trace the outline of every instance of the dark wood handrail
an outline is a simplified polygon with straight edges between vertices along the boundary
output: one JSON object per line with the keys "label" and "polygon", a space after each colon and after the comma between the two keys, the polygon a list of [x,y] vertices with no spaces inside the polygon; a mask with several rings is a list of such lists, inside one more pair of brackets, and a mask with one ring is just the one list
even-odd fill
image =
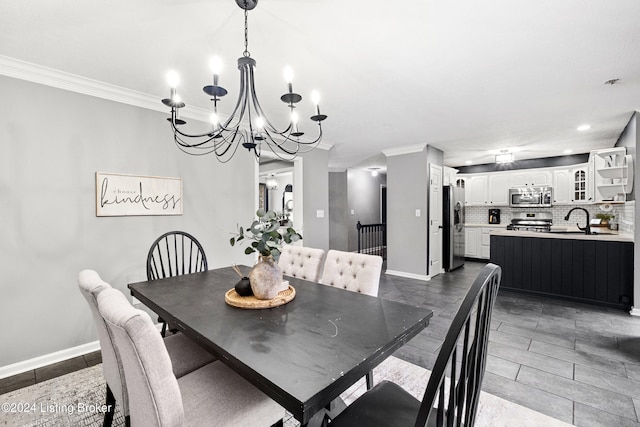
{"label": "dark wood handrail", "polygon": [[362,253],[382,256],[383,259],[386,259],[386,223],[372,224],[362,224],[359,220],[356,225],[358,232],[358,253]]}

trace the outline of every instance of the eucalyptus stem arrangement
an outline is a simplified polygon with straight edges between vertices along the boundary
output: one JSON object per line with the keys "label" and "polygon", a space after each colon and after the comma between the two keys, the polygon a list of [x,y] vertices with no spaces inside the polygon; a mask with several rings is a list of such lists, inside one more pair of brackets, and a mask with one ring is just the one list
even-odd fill
{"label": "eucalyptus stem arrangement", "polygon": [[235,246],[236,243],[242,243],[246,242],[250,245],[244,250],[245,254],[249,254],[257,252],[264,257],[272,256],[276,263],[282,250],[283,242],[287,244],[300,240],[303,236],[295,230],[291,221],[288,217],[283,214],[270,210],[259,209],[256,213],[257,219],[255,219],[249,227],[245,228],[239,226],[237,235],[230,239],[231,246]]}

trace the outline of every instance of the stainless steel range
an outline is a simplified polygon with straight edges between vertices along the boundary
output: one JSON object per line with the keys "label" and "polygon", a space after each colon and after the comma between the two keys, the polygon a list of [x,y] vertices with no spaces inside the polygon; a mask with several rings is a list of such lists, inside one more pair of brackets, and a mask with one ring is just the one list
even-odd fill
{"label": "stainless steel range", "polygon": [[507,229],[514,230],[545,232],[549,232],[551,230],[552,220],[552,214],[549,212],[519,212],[513,214],[511,224],[507,226]]}

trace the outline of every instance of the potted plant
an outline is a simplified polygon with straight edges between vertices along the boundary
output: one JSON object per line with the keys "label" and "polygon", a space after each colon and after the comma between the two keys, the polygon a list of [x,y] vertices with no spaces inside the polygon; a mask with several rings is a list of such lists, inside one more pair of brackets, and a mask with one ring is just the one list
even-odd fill
{"label": "potted plant", "polygon": [[615,217],[615,215],[604,213],[598,213],[594,216],[599,219],[601,220],[600,223],[601,226],[607,226],[609,225],[609,221]]}
{"label": "potted plant", "polygon": [[284,244],[288,244],[299,240],[303,237],[294,229],[291,221],[285,215],[260,209],[256,213],[257,217],[248,228],[238,227],[238,234],[230,239],[231,247],[238,243],[251,242],[245,250],[245,254],[259,253],[259,260],[249,274],[249,278],[254,296],[259,299],[273,299],[282,288],[282,272],[278,265],[278,260]]}

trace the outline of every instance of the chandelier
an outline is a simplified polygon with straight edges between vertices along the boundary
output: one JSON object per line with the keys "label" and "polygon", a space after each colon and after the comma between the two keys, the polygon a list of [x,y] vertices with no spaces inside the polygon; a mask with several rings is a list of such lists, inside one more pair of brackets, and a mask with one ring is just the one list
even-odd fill
{"label": "chandelier", "polygon": [[244,49],[243,56],[237,60],[240,73],[240,87],[237,101],[233,111],[226,121],[222,122],[218,113],[218,104],[228,91],[218,84],[220,68],[220,61],[215,58],[210,63],[213,74],[213,85],[207,85],[203,89],[212,102],[211,131],[199,134],[188,134],[178,128],[186,122],[179,117],[179,110],[185,106],[176,89],[179,79],[175,72],[170,72],[167,77],[170,88],[170,97],[162,100],[165,105],[171,108],[171,117],[167,119],[170,123],[174,136],[174,140],[178,147],[187,154],[198,155],[214,154],[219,161],[226,162],[232,158],[240,145],[255,155],[257,161],[261,157],[263,148],[267,148],[282,160],[291,160],[299,154],[310,151],[315,148],[322,138],[322,129],[321,122],[328,117],[320,112],[318,91],[312,91],[311,97],[316,113],[309,118],[318,124],[318,133],[315,139],[300,139],[304,134],[298,127],[298,114],[295,110],[296,106],[302,99],[301,95],[293,92],[292,82],[293,74],[290,68],[285,69],[285,79],[288,85],[288,92],[281,96],[281,101],[289,107],[290,119],[287,127],[283,129],[276,128],[263,111],[256,94],[254,79],[255,60],[251,58],[248,49],[248,11],[256,8],[258,0],[235,0],[239,7],[244,10]]}

